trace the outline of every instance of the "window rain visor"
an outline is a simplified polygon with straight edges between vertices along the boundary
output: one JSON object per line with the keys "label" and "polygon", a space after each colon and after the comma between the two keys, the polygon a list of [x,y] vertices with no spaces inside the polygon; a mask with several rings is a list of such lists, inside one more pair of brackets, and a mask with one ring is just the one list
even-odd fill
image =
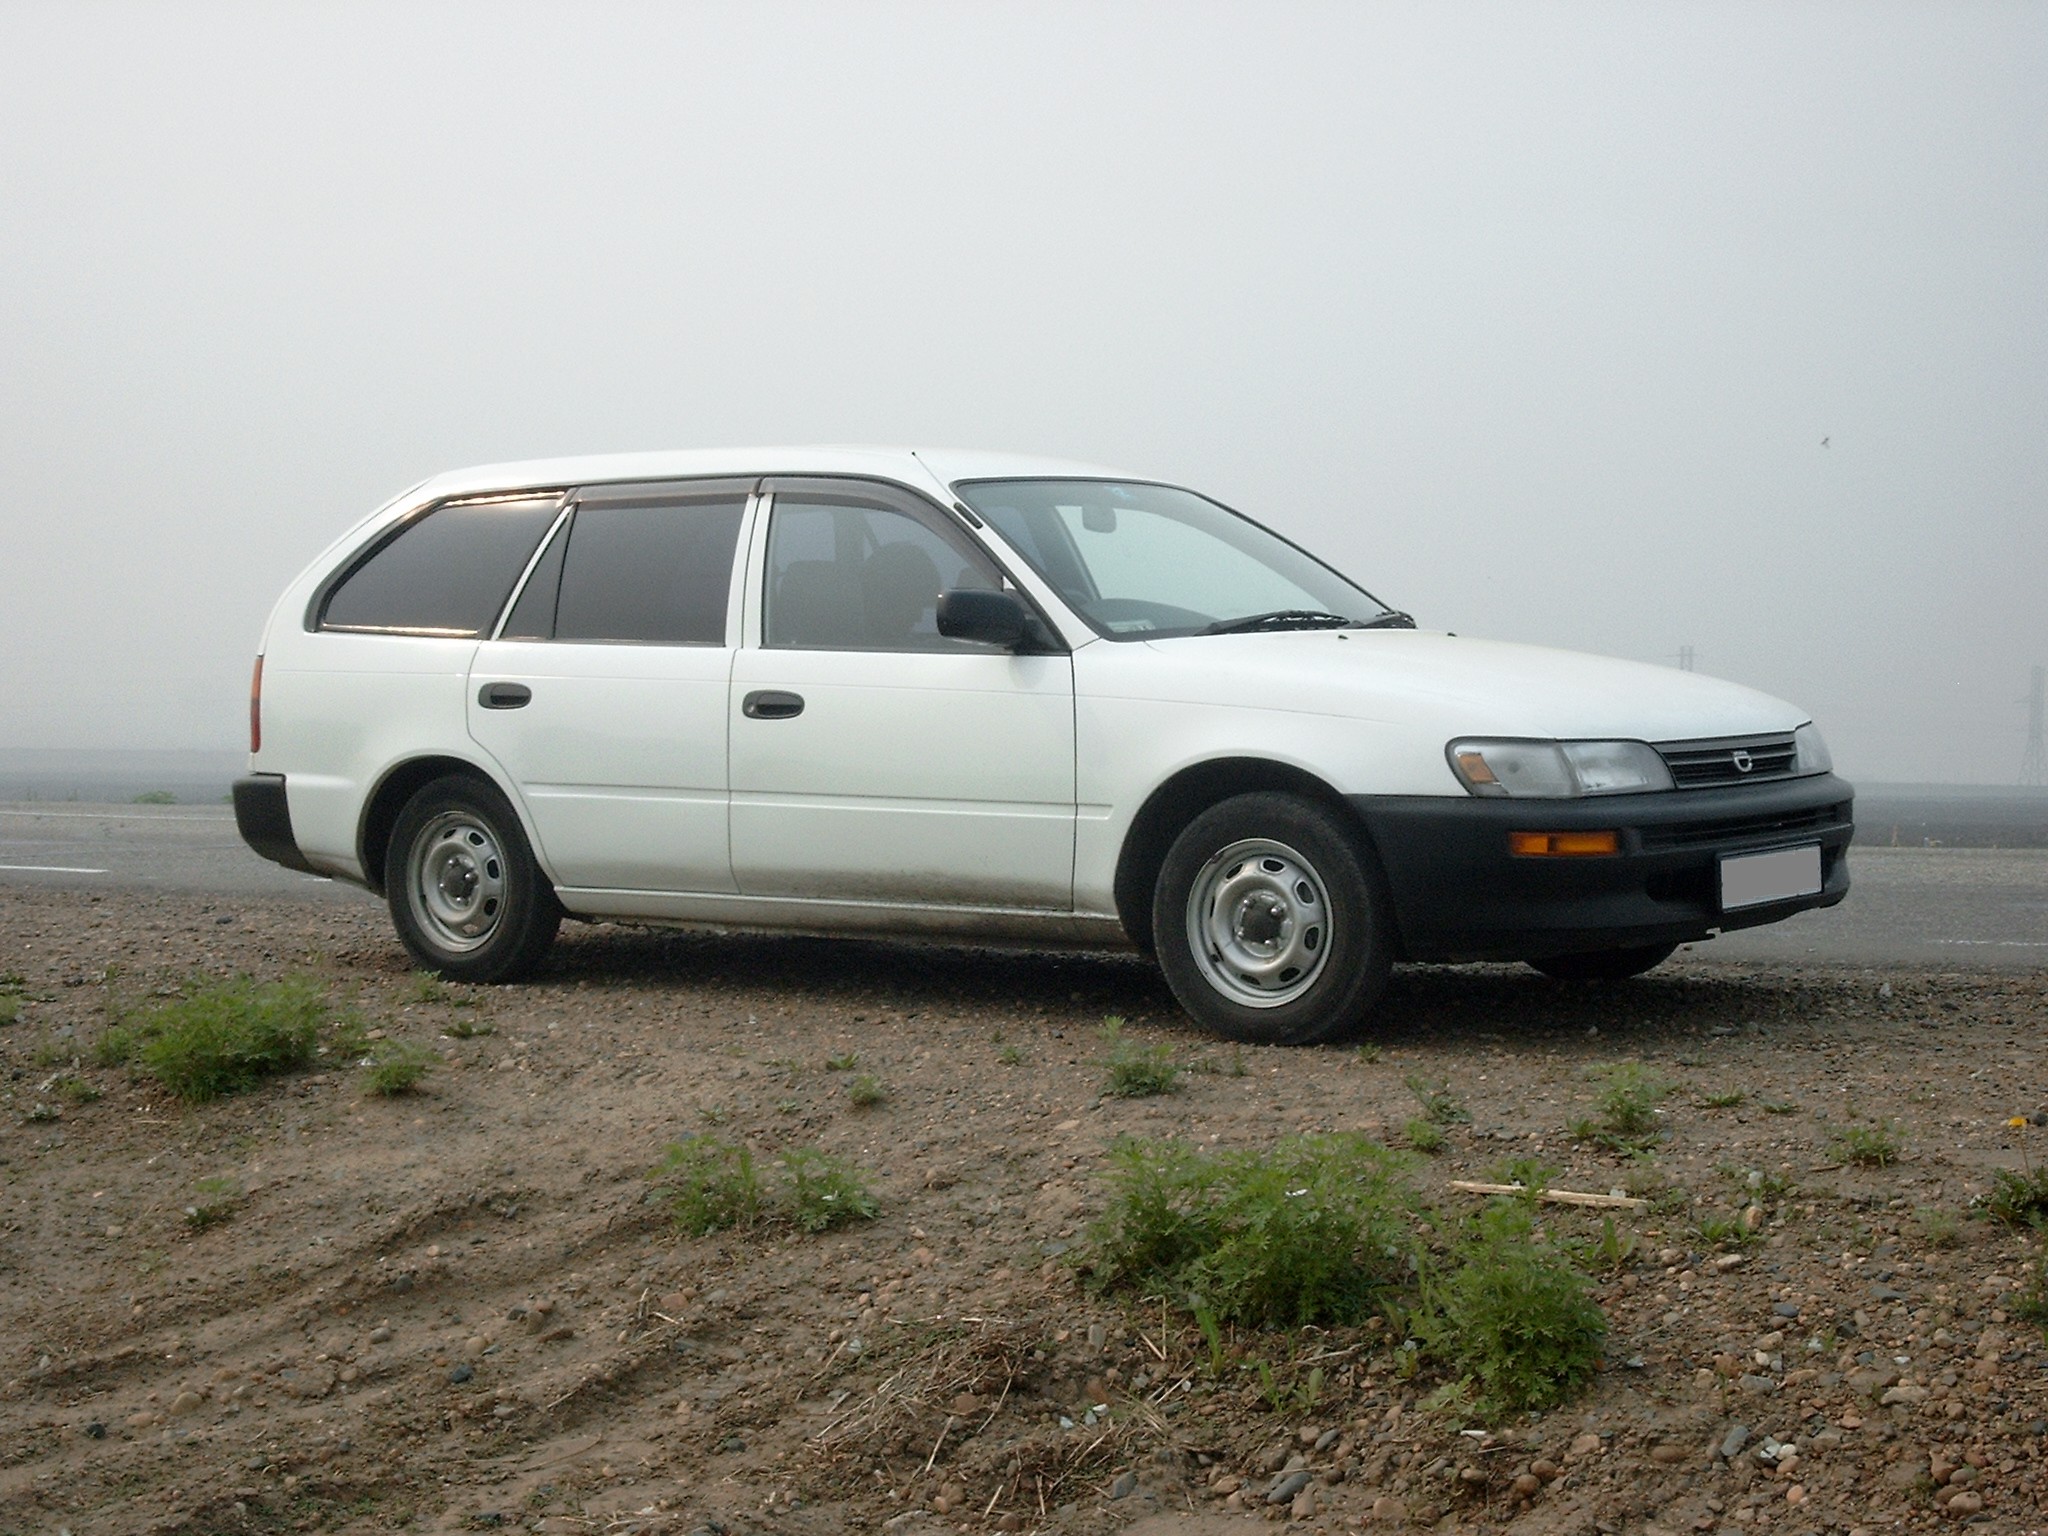
{"label": "window rain visor", "polygon": [[965,503],[999,532],[1094,630],[1112,640],[1134,640],[1199,634],[1225,629],[1344,627],[1378,624],[1396,616],[1385,605],[1307,553],[1235,512],[1186,490],[1148,483],[1083,480],[995,480],[962,482],[953,488]]}

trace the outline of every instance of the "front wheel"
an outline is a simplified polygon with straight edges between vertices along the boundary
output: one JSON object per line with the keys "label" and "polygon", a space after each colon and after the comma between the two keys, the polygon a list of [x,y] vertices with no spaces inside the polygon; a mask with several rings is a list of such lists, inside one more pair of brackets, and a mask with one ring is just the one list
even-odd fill
{"label": "front wheel", "polygon": [[1676,951],[1676,944],[1654,944],[1648,945],[1546,957],[1528,962],[1533,968],[1555,979],[1570,981],[1595,981],[1622,980],[1642,974],[1660,964]]}
{"label": "front wheel", "polygon": [[563,911],[539,869],[514,810],[494,786],[467,776],[449,776],[427,783],[408,801],[398,817],[387,852],[385,890],[398,934],[419,965],[458,982],[488,983],[517,980],[535,969],[556,937]]}
{"label": "front wheel", "polygon": [[1258,792],[1223,801],[1194,819],[1173,842],[1158,876],[1153,910],[1155,951],[1170,988],[1195,1020],[1224,1037],[1265,1045],[1327,1042],[1356,1027],[1386,984],[1392,956],[1386,903],[1376,866],[1339,817],[1313,801],[1282,793]]}

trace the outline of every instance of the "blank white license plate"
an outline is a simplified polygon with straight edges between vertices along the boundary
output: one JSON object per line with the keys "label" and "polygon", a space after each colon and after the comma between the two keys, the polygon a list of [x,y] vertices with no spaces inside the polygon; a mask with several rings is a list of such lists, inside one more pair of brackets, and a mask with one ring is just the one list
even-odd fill
{"label": "blank white license plate", "polygon": [[1778,901],[1819,894],[1822,890],[1821,853],[1818,843],[1761,853],[1726,857],[1720,861],[1721,910],[1732,911]]}

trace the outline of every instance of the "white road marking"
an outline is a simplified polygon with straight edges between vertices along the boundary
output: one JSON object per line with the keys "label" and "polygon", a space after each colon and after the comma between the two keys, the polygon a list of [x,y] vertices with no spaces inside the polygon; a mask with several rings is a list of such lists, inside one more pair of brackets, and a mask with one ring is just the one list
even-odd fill
{"label": "white road marking", "polygon": [[1955,946],[1990,947],[2019,947],[2048,948],[2048,941],[1991,940],[1981,939],[1937,939],[1934,943]]}
{"label": "white road marking", "polygon": [[134,812],[117,810],[85,811],[52,811],[0,808],[0,817],[89,819],[100,820],[121,819],[154,822],[198,822],[221,823],[233,821],[233,814],[190,814],[160,815],[147,812]]}
{"label": "white road marking", "polygon": [[0,871],[21,872],[43,872],[102,875],[109,873],[108,869],[100,868],[5,864],[0,864]]}

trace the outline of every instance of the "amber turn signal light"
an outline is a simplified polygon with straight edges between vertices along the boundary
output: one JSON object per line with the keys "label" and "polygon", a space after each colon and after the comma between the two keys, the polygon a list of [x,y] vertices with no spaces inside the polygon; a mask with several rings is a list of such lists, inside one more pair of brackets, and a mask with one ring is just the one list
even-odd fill
{"label": "amber turn signal light", "polygon": [[1509,847],[1512,855],[1520,857],[1567,857],[1610,856],[1618,853],[1618,834],[1614,831],[1527,832],[1519,831],[1509,832]]}
{"label": "amber turn signal light", "polygon": [[263,657],[259,654],[255,661],[252,675],[249,704],[249,719],[250,751],[253,756],[261,750],[261,691],[263,667]]}

